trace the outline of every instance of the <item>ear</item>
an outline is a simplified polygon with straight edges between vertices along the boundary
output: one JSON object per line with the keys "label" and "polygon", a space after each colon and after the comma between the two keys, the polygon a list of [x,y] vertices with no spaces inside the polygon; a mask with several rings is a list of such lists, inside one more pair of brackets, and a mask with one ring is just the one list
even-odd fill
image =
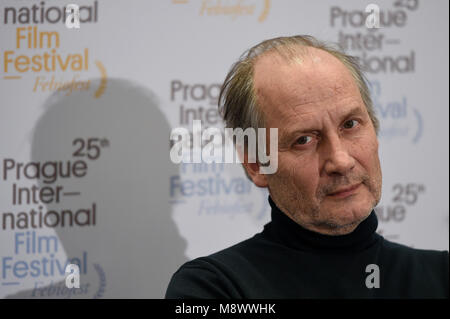
{"label": "ear", "polygon": [[268,187],[267,176],[264,174],[260,173],[260,164],[256,159],[256,163],[254,158],[253,162],[249,162],[249,158],[247,150],[244,150],[244,153],[242,153],[242,149],[240,147],[236,147],[237,154],[248,176],[253,182],[257,187],[259,187],[263,188]]}
{"label": "ear", "polygon": [[252,180],[254,184],[258,187],[266,187],[268,186],[266,174],[261,174],[260,171],[260,165],[258,162],[254,163],[249,163],[248,160],[247,156],[245,156],[245,160],[243,161],[243,165],[248,175]]}

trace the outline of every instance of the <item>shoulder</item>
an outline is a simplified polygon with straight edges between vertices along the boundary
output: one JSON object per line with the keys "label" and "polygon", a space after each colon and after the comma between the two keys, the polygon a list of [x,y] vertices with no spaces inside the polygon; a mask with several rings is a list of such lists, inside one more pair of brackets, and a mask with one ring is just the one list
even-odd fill
{"label": "shoulder", "polygon": [[414,248],[401,244],[389,241],[384,239],[382,244],[385,252],[393,258],[406,258],[418,261],[429,263],[444,263],[448,264],[449,251],[444,251],[425,249],[420,249]]}
{"label": "shoulder", "polygon": [[418,249],[385,240],[383,242],[383,254],[384,264],[389,266],[389,269],[396,274],[403,274],[412,280],[413,277],[416,282],[423,282],[423,287],[433,287],[433,289],[441,289],[444,294],[448,295],[449,265],[449,251],[443,251],[424,249]]}
{"label": "shoulder", "polygon": [[188,262],[182,265],[173,275],[168,285],[165,297],[170,299],[177,298],[227,298],[228,291],[227,287],[220,275],[220,271],[210,261],[208,257],[201,257]]}
{"label": "shoulder", "polygon": [[236,278],[233,277],[231,268],[244,264],[250,257],[246,254],[255,250],[261,243],[261,239],[259,235],[255,236],[225,249],[205,257],[200,257],[185,263],[174,273],[168,286],[166,293],[166,298],[241,298],[242,296]]}

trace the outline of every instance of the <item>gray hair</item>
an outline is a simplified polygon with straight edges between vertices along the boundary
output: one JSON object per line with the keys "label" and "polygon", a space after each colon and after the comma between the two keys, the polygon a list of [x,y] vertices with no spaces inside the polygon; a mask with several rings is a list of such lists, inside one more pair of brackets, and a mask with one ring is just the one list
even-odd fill
{"label": "gray hair", "polygon": [[254,66],[257,58],[268,52],[275,52],[288,60],[294,60],[298,58],[299,50],[310,47],[325,51],[337,58],[349,70],[359,89],[361,96],[377,134],[379,129],[379,122],[375,114],[366,79],[358,62],[357,58],[345,54],[340,50],[335,48],[328,44],[322,42],[311,36],[305,35],[298,35],[287,37],[279,37],[266,40],[247,50],[233,66],[227,75],[221,89],[219,97],[219,112],[225,121],[227,127],[245,129],[252,126],[256,131],[258,127],[265,127],[263,112],[258,107],[254,90],[253,80]]}

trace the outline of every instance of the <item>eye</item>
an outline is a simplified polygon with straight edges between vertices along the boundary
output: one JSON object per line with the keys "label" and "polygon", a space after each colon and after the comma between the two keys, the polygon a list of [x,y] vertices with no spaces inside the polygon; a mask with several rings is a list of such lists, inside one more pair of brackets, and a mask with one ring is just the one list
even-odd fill
{"label": "eye", "polygon": [[344,123],[343,127],[346,129],[350,129],[356,126],[359,122],[357,120],[351,119],[353,120],[349,120]]}
{"label": "eye", "polygon": [[301,137],[297,139],[296,143],[301,145],[305,145],[306,144],[312,140],[312,137],[310,136],[301,136]]}

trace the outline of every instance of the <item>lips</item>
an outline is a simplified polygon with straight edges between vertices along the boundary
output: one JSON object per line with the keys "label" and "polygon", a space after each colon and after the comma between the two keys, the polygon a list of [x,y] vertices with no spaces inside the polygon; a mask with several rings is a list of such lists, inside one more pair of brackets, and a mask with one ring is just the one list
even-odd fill
{"label": "lips", "polygon": [[340,189],[334,192],[329,194],[329,196],[344,196],[349,195],[361,185],[361,183],[359,183],[352,186]]}

